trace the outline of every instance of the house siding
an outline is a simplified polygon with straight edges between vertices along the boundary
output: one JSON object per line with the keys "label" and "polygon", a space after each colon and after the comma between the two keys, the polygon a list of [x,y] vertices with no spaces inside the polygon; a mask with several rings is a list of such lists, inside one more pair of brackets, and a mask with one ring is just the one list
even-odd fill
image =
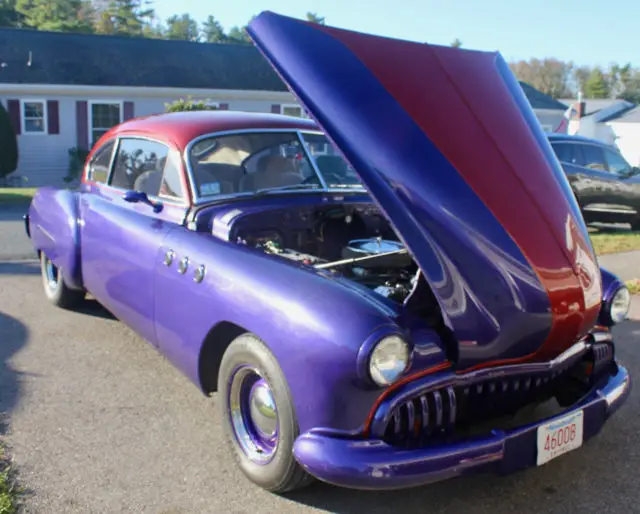
{"label": "house siding", "polygon": [[563,119],[564,115],[564,111],[557,110],[557,112],[541,111],[533,110],[540,123],[546,131],[551,132],[555,130],[559,126]]}
{"label": "house siding", "polygon": [[610,122],[606,124],[614,134],[615,144],[618,148],[626,160],[633,166],[640,166],[640,146],[638,143],[640,140],[640,124],[623,122],[618,123]]}
{"label": "house siding", "polygon": [[[15,175],[19,175],[26,179],[25,185],[30,187],[59,186],[64,185],[64,178],[68,172],[68,152],[71,148],[87,145],[89,140],[89,125],[88,106],[90,101],[96,102],[102,98],[89,96],[18,96],[14,94],[0,98],[6,108],[9,99],[54,101],[58,103],[57,134],[18,134],[19,162]],[[105,101],[122,101],[125,112],[121,115],[126,118],[131,108],[135,117],[157,114],[165,111],[165,104],[185,97],[176,95],[175,97],[153,98],[138,97],[132,98],[104,98]],[[225,99],[224,103],[228,105],[228,109],[233,110],[255,112],[270,112],[273,102],[269,100],[243,100]],[[202,97],[194,93],[191,97],[195,100],[205,100],[218,101],[214,98]]]}

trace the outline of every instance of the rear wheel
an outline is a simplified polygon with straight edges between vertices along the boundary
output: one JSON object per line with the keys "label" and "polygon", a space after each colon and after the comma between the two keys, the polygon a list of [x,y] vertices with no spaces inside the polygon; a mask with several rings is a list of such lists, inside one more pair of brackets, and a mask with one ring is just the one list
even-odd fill
{"label": "rear wheel", "polygon": [[239,467],[252,482],[271,492],[283,493],[306,486],[313,480],[296,461],[293,455],[293,444],[299,433],[295,412],[287,383],[276,359],[264,343],[253,334],[242,334],[229,345],[222,359],[218,379],[219,407],[226,438],[233,450]]}
{"label": "rear wheel", "polygon": [[640,231],[640,215],[637,215],[631,222],[631,229],[635,231]]}
{"label": "rear wheel", "polygon": [[51,303],[58,307],[69,309],[76,307],[85,297],[85,292],[71,289],[65,284],[62,271],[48,258],[43,251],[40,255],[42,277],[45,294]]}

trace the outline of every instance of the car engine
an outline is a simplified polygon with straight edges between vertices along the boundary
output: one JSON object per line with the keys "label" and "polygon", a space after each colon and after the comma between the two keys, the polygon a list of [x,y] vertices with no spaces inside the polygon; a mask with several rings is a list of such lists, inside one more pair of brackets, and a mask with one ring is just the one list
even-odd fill
{"label": "car engine", "polygon": [[417,275],[417,267],[402,243],[377,237],[373,238],[352,240],[343,248],[341,253],[343,258],[339,260],[329,261],[313,255],[281,247],[279,243],[272,240],[261,242],[255,245],[266,253],[278,256],[320,269],[324,269],[343,276],[372,289],[377,294],[401,303],[407,298],[414,286]]}

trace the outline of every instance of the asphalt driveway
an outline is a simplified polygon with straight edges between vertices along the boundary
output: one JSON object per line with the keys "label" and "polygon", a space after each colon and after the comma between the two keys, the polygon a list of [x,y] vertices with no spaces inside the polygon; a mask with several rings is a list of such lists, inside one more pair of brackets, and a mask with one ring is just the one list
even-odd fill
{"label": "asphalt driveway", "polygon": [[[503,478],[479,476],[454,480],[429,487],[389,493],[355,492],[319,484],[288,497],[275,496],[250,485],[236,468],[222,441],[221,428],[215,414],[215,398],[207,399],[152,348],[96,305],[79,314],[55,309],[44,300],[37,264],[0,263],[0,411],[7,412],[7,441],[27,494],[25,512],[50,513],[83,513],[146,512],[162,514],[312,512],[363,513],[403,512],[456,513],[563,513],[637,512],[640,501],[637,472],[640,467],[640,396],[636,391],[599,436],[582,448],[544,466]],[[634,320],[616,328],[620,355],[635,376],[640,376],[640,299],[635,299]]]}

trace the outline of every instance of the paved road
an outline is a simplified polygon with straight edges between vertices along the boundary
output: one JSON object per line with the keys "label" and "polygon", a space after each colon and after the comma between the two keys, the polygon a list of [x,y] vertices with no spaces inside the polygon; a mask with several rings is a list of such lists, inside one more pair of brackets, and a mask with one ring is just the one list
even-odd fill
{"label": "paved road", "polygon": [[[506,478],[479,476],[459,479],[429,487],[389,493],[354,492],[320,484],[288,497],[275,496],[251,486],[236,469],[226,449],[221,446],[221,428],[215,415],[216,398],[208,399],[147,344],[95,305],[82,314],[56,310],[44,300],[36,265],[7,263],[0,265],[0,410],[9,412],[7,440],[28,494],[26,513],[102,513],[147,512],[156,514],[332,512],[343,513],[425,512],[432,513],[568,513],[638,512],[640,501],[638,474],[640,467],[640,395],[636,391],[601,434],[581,449],[543,466]],[[636,377],[640,375],[640,300],[636,301],[632,315],[636,320],[616,328],[620,354]]]}
{"label": "paved road", "polygon": [[28,208],[26,205],[13,206],[0,205],[0,261],[30,259],[34,258],[34,251],[26,235],[22,218]]}

